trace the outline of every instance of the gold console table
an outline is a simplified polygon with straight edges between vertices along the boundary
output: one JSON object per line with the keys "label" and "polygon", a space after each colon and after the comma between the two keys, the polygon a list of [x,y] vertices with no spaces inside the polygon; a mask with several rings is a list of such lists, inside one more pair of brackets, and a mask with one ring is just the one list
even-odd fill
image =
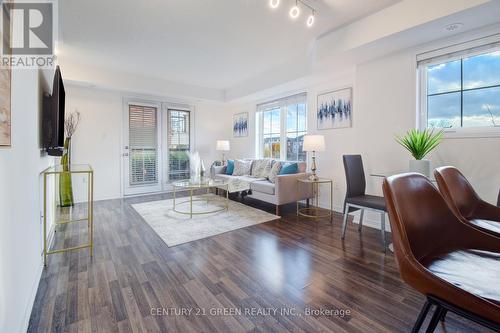
{"label": "gold console table", "polygon": [[[47,256],[50,254],[60,253],[68,251],[77,250],[87,248],[89,248],[91,258],[93,255],[93,170],[91,166],[86,164],[80,165],[71,165],[68,167],[63,167],[62,165],[58,165],[48,168],[42,172],[43,178],[43,228],[44,246],[43,250],[44,258],[44,266],[47,266]],[[47,195],[47,180],[48,176],[53,175],[57,176],[65,173],[74,174],[80,174],[87,175],[88,179],[88,200],[87,217],[71,220],[56,221],[55,226],[69,223],[87,221],[88,235],[88,243],[77,246],[52,250],[48,249],[47,236]]]}

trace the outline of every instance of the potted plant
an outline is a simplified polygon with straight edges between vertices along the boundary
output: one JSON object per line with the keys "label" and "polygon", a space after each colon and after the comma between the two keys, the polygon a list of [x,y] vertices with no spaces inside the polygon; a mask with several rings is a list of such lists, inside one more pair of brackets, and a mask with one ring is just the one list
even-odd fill
{"label": "potted plant", "polygon": [[396,141],[411,153],[415,159],[409,161],[409,171],[421,173],[428,177],[430,176],[430,161],[424,159],[425,156],[439,145],[443,136],[443,131],[441,130],[435,133],[433,129],[427,129],[423,130],[411,129],[402,137],[397,136]]}

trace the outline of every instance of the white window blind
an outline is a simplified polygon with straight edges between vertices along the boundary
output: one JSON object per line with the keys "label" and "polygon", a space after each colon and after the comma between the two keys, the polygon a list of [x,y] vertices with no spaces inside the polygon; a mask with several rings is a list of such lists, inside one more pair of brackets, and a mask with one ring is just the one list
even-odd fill
{"label": "white window blind", "polygon": [[157,112],[157,108],[137,105],[129,105],[129,150],[130,156],[129,160],[130,166],[130,185],[134,185],[153,184],[158,182],[158,138],[157,133],[158,129]]}
{"label": "white window blind", "polygon": [[457,59],[470,57],[478,54],[491,52],[491,50],[498,49],[500,46],[500,34],[496,34],[494,35],[477,39],[467,42],[457,44],[427,52],[419,54],[416,57],[418,67],[450,61]]}

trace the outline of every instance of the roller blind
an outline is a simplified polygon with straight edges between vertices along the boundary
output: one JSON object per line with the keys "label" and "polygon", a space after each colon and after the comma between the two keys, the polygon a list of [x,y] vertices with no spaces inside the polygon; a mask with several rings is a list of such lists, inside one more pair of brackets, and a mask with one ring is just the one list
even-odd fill
{"label": "roller blind", "polygon": [[129,105],[129,150],[130,156],[129,160],[130,166],[130,171],[129,180],[131,185],[153,184],[158,182],[158,150],[157,133],[158,129],[157,122],[157,108],[137,105]]}
{"label": "roller blind", "polygon": [[496,34],[491,36],[480,38],[470,41],[453,45],[423,53],[417,55],[416,59],[419,67],[437,63],[449,61],[460,58],[463,58],[489,52],[494,49],[498,49],[500,46],[500,34]]}

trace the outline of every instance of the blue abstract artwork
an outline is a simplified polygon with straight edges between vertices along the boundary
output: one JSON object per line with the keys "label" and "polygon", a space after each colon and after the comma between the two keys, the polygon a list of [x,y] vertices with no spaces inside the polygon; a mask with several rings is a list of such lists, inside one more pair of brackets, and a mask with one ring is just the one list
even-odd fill
{"label": "blue abstract artwork", "polygon": [[245,112],[243,113],[235,114],[233,117],[233,136],[236,137],[244,137],[248,136],[248,114],[249,113]]}
{"label": "blue abstract artwork", "polygon": [[317,129],[324,129],[341,128],[352,127],[352,89],[351,87],[318,95],[317,102]]}

